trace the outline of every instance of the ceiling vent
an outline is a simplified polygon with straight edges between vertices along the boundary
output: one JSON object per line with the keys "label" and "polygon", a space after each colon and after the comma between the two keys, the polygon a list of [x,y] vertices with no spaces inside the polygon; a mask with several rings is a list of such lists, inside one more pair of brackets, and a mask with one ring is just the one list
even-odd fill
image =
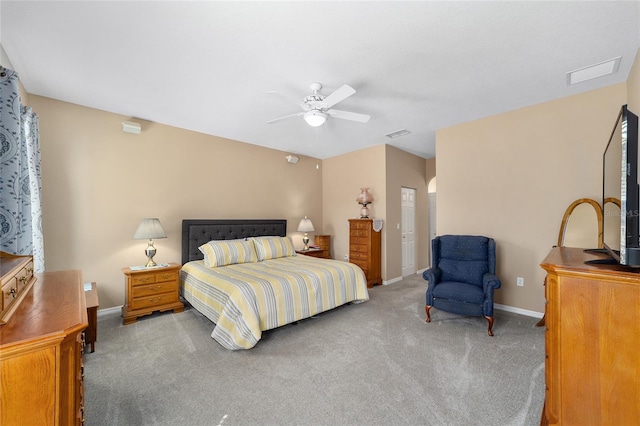
{"label": "ceiling vent", "polygon": [[387,137],[391,139],[393,139],[407,135],[411,134],[411,132],[409,130],[405,129],[401,129],[393,132],[391,132],[385,135]]}
{"label": "ceiling vent", "polygon": [[566,74],[567,85],[571,85],[607,75],[617,72],[621,61],[621,57],[617,57],[612,59],[593,65],[572,71]]}

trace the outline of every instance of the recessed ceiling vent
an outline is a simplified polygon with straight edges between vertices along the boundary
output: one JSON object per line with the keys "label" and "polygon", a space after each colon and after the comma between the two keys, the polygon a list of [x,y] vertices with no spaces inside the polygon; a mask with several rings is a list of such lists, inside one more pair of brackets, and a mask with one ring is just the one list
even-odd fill
{"label": "recessed ceiling vent", "polygon": [[391,139],[393,139],[411,134],[411,133],[409,130],[405,129],[402,129],[391,132],[385,135],[387,137]]}
{"label": "recessed ceiling vent", "polygon": [[621,57],[617,57],[603,62],[579,69],[569,72],[566,75],[567,85],[571,85],[575,84],[614,73],[618,71],[621,59]]}

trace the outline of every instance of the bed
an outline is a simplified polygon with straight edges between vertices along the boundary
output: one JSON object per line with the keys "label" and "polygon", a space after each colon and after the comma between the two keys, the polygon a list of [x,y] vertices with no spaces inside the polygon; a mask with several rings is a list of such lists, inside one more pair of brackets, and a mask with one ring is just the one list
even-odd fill
{"label": "bed", "polygon": [[180,274],[181,294],[185,301],[215,324],[211,336],[224,347],[231,350],[248,349],[254,347],[261,338],[262,332],[301,320],[348,303],[360,303],[369,299],[364,272],[357,266],[347,262],[317,258],[296,254],[290,238],[286,236],[286,220],[182,220],[182,266]]}

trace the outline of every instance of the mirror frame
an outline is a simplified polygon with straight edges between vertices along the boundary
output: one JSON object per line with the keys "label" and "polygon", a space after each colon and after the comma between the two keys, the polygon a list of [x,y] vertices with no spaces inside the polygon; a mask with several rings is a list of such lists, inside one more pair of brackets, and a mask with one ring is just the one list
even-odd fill
{"label": "mirror frame", "polygon": [[[559,232],[557,246],[559,247],[563,247],[564,237],[569,219],[575,208],[584,203],[590,204],[595,210],[597,221],[598,235],[597,239],[598,243],[598,248],[603,248],[603,209],[597,201],[587,198],[582,198],[576,200],[568,206],[564,214]],[[607,201],[615,202],[615,200],[604,200]]]}

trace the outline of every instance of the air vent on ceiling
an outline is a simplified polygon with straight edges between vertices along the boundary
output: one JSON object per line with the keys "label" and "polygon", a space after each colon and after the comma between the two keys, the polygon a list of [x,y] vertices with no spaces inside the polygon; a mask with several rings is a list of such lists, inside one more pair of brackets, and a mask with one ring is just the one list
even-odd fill
{"label": "air vent on ceiling", "polygon": [[393,132],[391,132],[385,135],[387,137],[391,139],[394,139],[403,136],[411,134],[412,133],[408,130],[406,129],[401,129]]}
{"label": "air vent on ceiling", "polygon": [[617,57],[606,61],[569,72],[566,75],[567,85],[571,85],[617,72],[621,61],[621,57]]}

